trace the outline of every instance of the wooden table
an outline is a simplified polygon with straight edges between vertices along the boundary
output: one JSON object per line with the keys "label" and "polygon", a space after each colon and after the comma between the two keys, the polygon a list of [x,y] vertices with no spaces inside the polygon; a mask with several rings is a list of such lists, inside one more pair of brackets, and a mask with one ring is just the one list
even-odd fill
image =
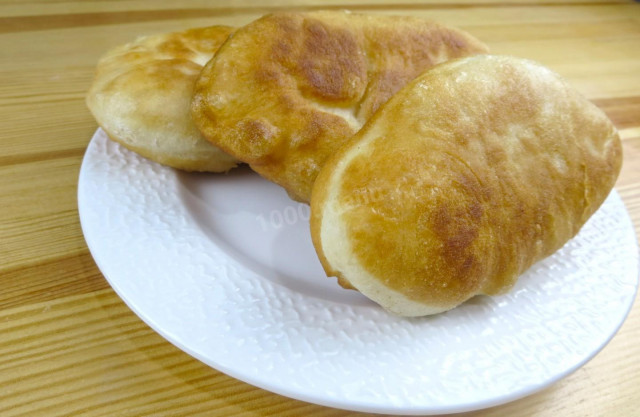
{"label": "wooden table", "polygon": [[[245,384],[208,367],[175,348],[138,319],[112,291],[92,259],[81,233],[76,202],[77,180],[83,153],[97,125],[83,103],[97,58],[109,48],[143,34],[217,24],[242,25],[267,12],[292,8],[286,0],[199,1],[195,0],[163,1],[127,0],[115,2],[1,0],[0,5],[0,416],[75,415],[137,416],[142,415],[291,415],[334,416],[359,415],[289,399]],[[533,58],[562,74],[610,116],[622,134],[626,162],[616,187],[626,204],[637,230],[640,234],[640,4],[629,1],[565,1],[561,2],[501,1],[476,4],[470,1],[405,1],[398,5],[384,0],[351,0],[331,8],[424,16],[463,28],[488,43],[494,52]],[[499,407],[465,414],[471,416],[636,416],[640,407],[640,306],[636,305],[618,334],[604,350],[576,373],[535,395]],[[319,8],[321,1],[303,0],[295,8]]]}

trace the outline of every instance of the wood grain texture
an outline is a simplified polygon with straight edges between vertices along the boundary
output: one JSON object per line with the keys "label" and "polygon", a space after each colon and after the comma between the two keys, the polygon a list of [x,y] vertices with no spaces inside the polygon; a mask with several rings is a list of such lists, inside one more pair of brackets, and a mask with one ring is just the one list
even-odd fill
{"label": "wood grain texture", "polygon": [[[493,51],[535,59],[559,72],[607,113],[622,133],[625,163],[616,186],[640,235],[640,4],[630,1],[434,1],[405,1],[398,3],[382,0],[337,2],[270,0],[211,1],[189,0],[156,2],[147,0],[95,1],[26,1],[0,0],[0,225],[0,416],[194,416],[265,415],[354,416],[363,414],[327,408],[279,396],[238,381],[208,367],[172,346],[138,319],[112,291],[94,263],[84,241],[77,214],[77,181],[83,153],[96,125],[83,102],[98,57],[109,48],[144,34],[215,24],[242,25],[268,11],[330,7],[364,11],[423,16],[466,29],[490,45]],[[640,387],[640,312],[637,302],[624,325],[606,348],[580,370],[539,393],[499,407],[462,414],[466,416],[637,416]]]}

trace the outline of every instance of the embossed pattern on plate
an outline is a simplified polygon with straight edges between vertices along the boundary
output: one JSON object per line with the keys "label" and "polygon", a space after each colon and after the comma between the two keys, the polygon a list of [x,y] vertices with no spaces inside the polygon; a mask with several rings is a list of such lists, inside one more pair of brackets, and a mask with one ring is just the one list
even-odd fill
{"label": "embossed pattern on plate", "polygon": [[173,344],[207,364],[234,377],[276,393],[319,404],[360,411],[399,414],[434,414],[460,412],[492,406],[526,396],[547,386],[577,369],[602,349],[620,327],[633,303],[638,281],[638,248],[631,221],[615,190],[578,235],[553,256],[537,264],[522,276],[511,293],[497,297],[477,297],[450,312],[430,317],[407,319],[390,315],[358,293],[341,289],[333,280],[325,277],[310,243],[307,207],[291,201],[282,190],[242,167],[225,175],[181,173],[148,161],[114,143],[99,128],[88,147],[80,173],[78,203],[83,232],[95,260],[112,287],[137,315]]}

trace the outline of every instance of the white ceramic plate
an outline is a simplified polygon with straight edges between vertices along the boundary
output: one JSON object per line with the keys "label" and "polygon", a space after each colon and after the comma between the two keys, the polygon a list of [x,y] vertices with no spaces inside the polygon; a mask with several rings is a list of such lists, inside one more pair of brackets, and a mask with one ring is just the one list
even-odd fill
{"label": "white ceramic plate", "polygon": [[531,394],[569,374],[589,360],[611,339],[629,312],[637,289],[638,250],[632,225],[619,196],[614,192],[578,235],[553,256],[531,268],[507,296],[478,297],[447,313],[425,318],[407,319],[390,315],[358,293],[341,289],[333,279],[326,278],[313,250],[308,229],[309,207],[292,202],[283,190],[242,167],[225,175],[182,173],[148,161],[108,140],[99,129],[88,147],[80,173],[78,199],[81,222],[87,243],[100,269],[118,294],[146,323],[178,347],[207,364],[231,376],[279,394],[328,406],[361,411],[397,414],[434,414],[459,412],[493,406]]}

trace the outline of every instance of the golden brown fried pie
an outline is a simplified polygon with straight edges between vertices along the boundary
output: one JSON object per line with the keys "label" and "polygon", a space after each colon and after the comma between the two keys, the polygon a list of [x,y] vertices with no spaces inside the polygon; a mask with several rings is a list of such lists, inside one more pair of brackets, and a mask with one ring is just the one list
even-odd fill
{"label": "golden brown fried pie", "polygon": [[154,161],[177,168],[193,171],[224,172],[235,166],[238,161],[204,139],[191,119],[190,108],[194,84],[203,65],[210,59],[233,30],[225,25],[188,30],[181,32],[148,36],[109,51],[98,63],[95,78],[87,96],[87,105],[99,124],[111,138],[128,148]]}
{"label": "golden brown fried pie", "polygon": [[266,178],[283,186],[295,200],[308,202],[315,177],[328,156],[332,154],[368,120],[377,108],[405,84],[424,70],[448,59],[486,51],[486,46],[465,32],[416,18],[393,16],[373,16],[334,11],[303,13],[278,13],[265,16],[236,31],[204,69],[196,85],[193,106],[194,120],[205,136],[215,144],[244,162]]}
{"label": "golden brown fried pie", "polygon": [[311,205],[311,233],[316,250],[328,275],[339,277],[344,285],[351,285],[393,313],[408,316],[428,315],[450,309],[477,294],[504,294],[533,263],[553,253],[574,236],[610,193],[621,166],[621,142],[614,126],[606,115],[551,71],[535,63],[511,57],[480,55],[447,62],[423,73],[389,100],[350,141],[327,161],[315,183]]}

